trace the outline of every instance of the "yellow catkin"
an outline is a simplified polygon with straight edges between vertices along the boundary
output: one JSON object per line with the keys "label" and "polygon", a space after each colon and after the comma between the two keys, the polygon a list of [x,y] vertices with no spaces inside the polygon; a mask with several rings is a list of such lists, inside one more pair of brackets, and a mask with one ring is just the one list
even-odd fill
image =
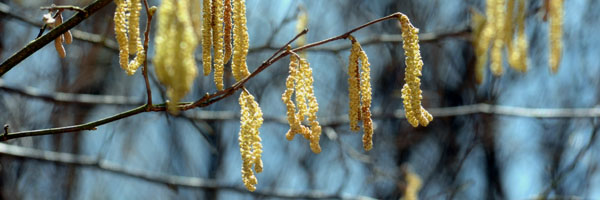
{"label": "yellow catkin", "polygon": [[295,112],[296,112],[296,108],[292,98],[293,93],[295,88],[296,76],[298,64],[298,60],[295,56],[290,56],[289,75],[286,80],[286,89],[282,96],[283,103],[286,104],[287,115],[287,119],[290,126],[290,130],[286,134],[286,138],[292,141],[296,133],[300,132],[301,128],[299,127],[301,126],[300,122],[297,118]]}
{"label": "yellow catkin", "polygon": [[154,58],[154,62],[156,74],[160,82],[166,86],[167,90],[167,94],[171,102],[168,105],[170,112],[177,113],[176,105],[187,93],[191,88],[194,80],[197,75],[197,69],[194,54],[198,41],[195,34],[189,12],[179,12],[182,11],[187,11],[190,5],[190,0],[164,0],[161,5],[159,10],[158,27],[158,32],[155,38],[156,48],[156,54]]}
{"label": "yellow catkin", "polygon": [[306,95],[308,106],[308,110],[306,114],[311,127],[310,128],[310,134],[309,138],[311,150],[315,153],[320,153],[321,149],[319,144],[321,132],[321,127],[317,120],[318,104],[316,98],[314,94],[314,89],[313,85],[314,81],[313,77],[312,70],[309,65],[309,64],[303,57],[300,61],[300,65],[302,76],[303,81],[304,79],[304,87],[306,90]]}
{"label": "yellow catkin", "polygon": [[240,95],[239,102],[241,109],[241,123],[239,137],[240,153],[243,161],[241,173],[244,184],[249,191],[254,191],[256,188],[257,180],[252,169],[254,165],[254,170],[258,173],[262,172],[263,166],[261,158],[262,150],[261,139],[259,135],[259,129],[263,122],[262,112],[260,108],[252,95],[245,90]]}
{"label": "yellow catkin", "polygon": [[[349,109],[350,129],[357,132],[360,128],[357,122],[362,120],[364,133],[363,134],[363,146],[366,151],[372,149],[373,144],[372,140],[373,132],[373,126],[370,109],[371,105],[372,97],[370,70],[370,64],[367,56],[360,44],[353,36],[347,37],[351,40],[352,44],[351,52],[349,58],[349,65],[348,69],[349,77],[348,81],[349,87]],[[361,66],[359,67],[359,60]]]}
{"label": "yellow catkin", "polygon": [[[318,104],[314,93],[314,89],[313,85],[314,81],[311,68],[306,60],[301,58],[293,52],[290,57],[289,74],[288,78],[286,80],[286,89],[282,96],[282,101],[286,104],[287,114],[287,118],[290,128],[286,134],[286,139],[291,141],[296,134],[301,134],[306,139],[310,141],[310,148],[315,153],[320,153],[321,149],[319,143],[322,128],[317,120]],[[310,128],[301,124],[305,117],[308,117]],[[292,99],[292,93],[296,93],[295,97],[298,108],[297,113],[295,105]],[[306,110],[300,110],[302,106]]]}
{"label": "yellow catkin", "polygon": [[211,26],[212,20],[212,11],[211,13],[212,5],[212,0],[203,0],[203,14],[202,37],[202,44],[203,66],[203,72],[205,76],[209,75],[211,71],[212,65],[211,57],[212,39],[212,24]]}
{"label": "yellow catkin", "polygon": [[142,5],[140,0],[127,0],[127,4],[129,12],[128,22],[129,46],[129,53],[132,55],[136,53],[138,44],[138,40],[141,44],[141,41],[139,37],[139,21],[140,13]]}
{"label": "yellow catkin", "polygon": [[126,0],[115,0],[116,7],[114,15],[115,31],[116,39],[119,46],[119,60],[120,66],[124,69],[126,69],[128,65],[129,55],[128,41],[127,30],[127,5]]}
{"label": "yellow catkin", "polygon": [[406,169],[405,175],[406,187],[404,193],[404,199],[407,200],[418,200],[418,194],[422,186],[422,181],[420,177],[415,173],[411,171],[407,170]]}
{"label": "yellow catkin", "polygon": [[496,23],[499,21],[498,17],[496,16],[497,10],[497,0],[486,0],[486,19],[478,38],[477,39],[475,52],[476,56],[476,81],[481,84],[483,81],[485,66],[488,60],[488,52],[490,48],[490,42],[493,42],[492,49],[494,49],[497,33],[498,32]]}
{"label": "yellow catkin", "polygon": [[233,19],[234,23],[233,27],[234,49],[232,57],[232,72],[237,82],[250,74],[247,67],[246,58],[248,52],[249,44],[249,39],[248,32],[246,24],[246,13],[245,0],[233,0]]}
{"label": "yellow catkin", "polygon": [[[141,4],[140,0],[131,0],[127,1],[119,0],[115,1],[117,5],[114,18],[115,24],[115,33],[119,47],[120,52],[119,55],[119,62],[121,66],[126,72],[129,75],[133,75],[141,65],[145,59],[145,54],[139,32],[139,19],[141,8]],[[130,63],[129,61],[129,54],[135,54],[136,56]]]}
{"label": "yellow catkin", "polygon": [[145,53],[142,41],[140,35],[139,22],[139,18],[142,7],[141,4],[141,0],[131,0],[132,6],[130,10],[129,29],[130,39],[129,43],[130,53],[132,53],[131,50],[133,48],[135,49],[136,55],[134,59],[130,61],[127,68],[127,73],[132,76],[143,63],[145,59]]}
{"label": "yellow catkin", "polygon": [[308,85],[304,76],[304,69],[305,71],[304,64],[306,64],[301,61],[303,60],[299,58],[300,65],[299,66],[297,75],[296,73],[295,95],[295,99],[298,107],[297,118],[301,121],[303,121],[305,117],[303,117],[308,115],[308,107],[306,99],[308,94],[307,93],[307,89]]}
{"label": "yellow catkin", "polygon": [[224,22],[224,50],[225,48],[224,57],[224,61],[222,62],[226,63],[231,59],[232,51],[231,37],[232,25],[232,9],[231,0],[225,0],[224,7],[224,18],[223,16]]}
{"label": "yellow catkin", "polygon": [[476,60],[475,71],[474,69],[476,83],[481,84],[483,81],[485,74],[485,64],[487,61],[487,48],[483,49],[480,49],[481,42],[484,42],[479,38],[483,38],[483,30],[485,26],[486,20],[485,16],[481,13],[474,9],[470,9],[472,16],[471,22],[471,26],[473,31],[473,35],[475,39],[472,41],[473,45],[476,49],[475,53],[476,55]]}
{"label": "yellow catkin", "polygon": [[373,125],[371,117],[371,113],[370,109],[372,100],[372,92],[370,80],[371,80],[370,73],[370,63],[368,62],[368,58],[362,47],[360,52],[359,57],[361,61],[361,78],[360,82],[361,100],[361,116],[363,123],[363,146],[366,151],[369,151],[373,146],[372,138],[373,136]]}
{"label": "yellow catkin", "polygon": [[214,57],[214,79],[217,89],[218,90],[222,90],[224,85],[223,83],[224,63],[224,52],[223,25],[223,21],[224,9],[223,0],[213,0],[213,11],[212,9],[213,15],[213,21],[212,25],[213,41],[214,53],[213,51]]}
{"label": "yellow catkin", "polygon": [[509,51],[512,49],[511,46],[512,39],[514,35],[515,28],[514,24],[516,24],[516,19],[517,19],[514,14],[515,4],[516,4],[516,0],[507,0],[506,10],[504,20],[504,26],[503,24],[504,30],[504,42],[507,47],[508,47]]}
{"label": "yellow catkin", "polygon": [[360,77],[358,64],[359,60],[359,55],[361,50],[359,45],[351,35],[350,37],[352,41],[352,45],[351,52],[349,58],[348,72],[349,78],[348,76],[349,98],[349,110],[350,130],[354,131],[358,131],[361,129],[358,125],[358,121],[360,121]]}
{"label": "yellow catkin", "polygon": [[202,10],[202,4],[200,0],[194,0],[196,1],[191,1],[191,5],[189,9],[188,10],[191,14],[192,23],[196,37],[197,38],[202,38],[202,28],[203,24],[202,12],[197,12],[201,10]]}
{"label": "yellow catkin", "polygon": [[405,59],[406,66],[405,73],[405,84],[402,90],[402,96],[405,109],[405,114],[408,121],[413,127],[417,127],[418,125],[427,126],[433,119],[432,115],[427,112],[421,105],[421,99],[422,99],[420,87],[420,79],[423,63],[420,53],[418,34],[418,29],[411,24],[407,16],[401,15],[399,18],[401,24],[403,44],[406,58]]}
{"label": "yellow catkin", "polygon": [[502,51],[504,47],[505,41],[504,43],[505,31],[505,17],[506,13],[505,6],[505,0],[491,0],[487,2],[494,5],[494,17],[496,21],[494,22],[496,34],[495,38],[493,40],[493,44],[492,48],[491,57],[490,69],[494,75],[498,76],[503,74],[502,55]]}
{"label": "yellow catkin", "polygon": [[551,0],[546,2],[549,3],[548,10],[550,20],[549,24],[550,28],[549,27],[550,33],[549,32],[550,44],[550,55],[549,64],[552,72],[555,73],[558,71],[558,67],[561,59],[561,55],[563,46],[562,41],[563,30],[562,30],[564,10],[563,12],[563,0]]}
{"label": "yellow catkin", "polygon": [[512,46],[511,50],[509,52],[509,63],[511,67],[518,71],[523,72],[527,72],[527,53],[528,45],[526,37],[524,28],[525,20],[525,10],[526,12],[525,4],[525,0],[519,0],[518,4],[517,25],[518,27],[517,38]]}

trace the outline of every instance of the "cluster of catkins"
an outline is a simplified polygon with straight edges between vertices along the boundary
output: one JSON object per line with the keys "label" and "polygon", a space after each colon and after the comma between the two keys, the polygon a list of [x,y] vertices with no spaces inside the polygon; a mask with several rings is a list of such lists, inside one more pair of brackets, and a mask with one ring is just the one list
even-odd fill
{"label": "cluster of catkins", "polygon": [[[211,48],[213,48],[214,64],[214,80],[218,91],[223,89],[223,82],[224,64],[233,58],[231,64],[232,72],[237,82],[249,75],[249,73],[246,62],[246,58],[249,46],[249,38],[246,23],[246,9],[244,0],[235,0],[232,2],[229,0],[204,0],[203,3],[202,43],[203,67],[205,76],[210,74],[212,65],[211,60]],[[232,50],[232,30],[233,32],[233,53]]]}
{"label": "cluster of catkins", "polygon": [[[502,53],[506,46],[509,66],[518,71],[523,72],[527,71],[527,54],[528,46],[525,32],[526,4],[526,0],[487,0],[486,5],[486,16],[473,11],[472,25],[473,29],[475,52],[477,59],[475,74],[477,83],[482,83],[485,75],[485,67],[488,61],[488,52],[491,45],[490,62],[490,68],[493,74],[499,77],[503,72],[503,67]],[[562,50],[562,32],[563,0],[545,0],[547,13],[550,17],[550,53],[549,62],[550,68],[553,73],[557,72]],[[516,31],[516,38],[513,37]],[[515,16],[515,7],[517,7],[516,12]]]}
{"label": "cluster of catkins", "polygon": [[[349,60],[348,72],[349,100],[349,111],[350,129],[353,131],[359,131],[360,129],[358,122],[362,120],[364,129],[363,140],[363,148],[368,151],[372,148],[373,125],[371,117],[371,112],[370,110],[372,98],[372,93],[370,81],[370,64],[367,56],[360,44],[353,36],[347,37],[351,40],[352,44]],[[359,59],[361,67],[359,69]]]}
{"label": "cluster of catkins", "polygon": [[[203,0],[202,4],[193,0],[163,0],[159,9],[158,28],[155,38],[156,51],[153,61],[158,79],[167,89],[167,94],[171,102],[167,102],[170,111],[175,114],[178,110],[178,103],[189,91],[197,74],[197,69],[194,53],[198,45],[202,43],[202,58],[204,75],[209,75],[214,65],[214,78],[217,90],[223,90],[224,65],[231,59],[232,73],[236,81],[240,81],[250,75],[246,62],[249,45],[248,31],[246,25],[246,9],[244,0]],[[289,46],[286,54],[290,55],[289,75],[286,81],[286,89],[282,95],[282,99],[287,109],[287,118],[290,128],[286,135],[287,140],[292,140],[297,133],[310,141],[310,149],[315,153],[321,153],[319,142],[321,134],[321,126],[317,120],[318,104],[314,93],[313,74],[305,55],[297,55]],[[373,125],[370,108],[371,100],[370,65],[366,54],[356,39],[351,36],[347,37],[353,42],[348,65],[350,109],[349,114],[351,130],[356,131],[360,129],[358,124],[361,120],[364,131],[363,140],[364,150],[372,150]],[[243,87],[239,99],[241,110],[239,141],[242,163],[242,180],[248,190],[254,191],[258,182],[254,172],[259,173],[263,171],[263,163],[261,159],[262,147],[259,129],[263,122],[262,111],[252,95]],[[431,115],[420,105],[421,101],[420,79],[423,62],[420,55],[418,41],[418,30],[411,25],[406,16],[402,15],[399,19],[402,25],[403,38],[406,55],[406,83],[402,91],[408,120],[414,127],[419,124],[426,126],[432,119]],[[140,0],[116,0],[117,7],[115,13],[115,30],[120,49],[120,64],[131,76],[143,62],[145,54],[139,35],[139,15],[141,8]],[[307,24],[307,13],[303,10],[299,18],[298,32]],[[306,41],[302,37],[297,44],[304,45]],[[137,54],[133,60],[129,61],[130,54]],[[148,12],[153,15],[155,7]],[[203,13],[195,12],[201,8]],[[306,120],[308,125],[302,124]]]}
{"label": "cluster of catkins", "polygon": [[[114,16],[116,40],[119,45],[119,62],[121,67],[126,71],[128,75],[133,75],[139,67],[143,64],[145,57],[144,48],[140,36],[139,24],[140,12],[142,8],[141,0],[115,0],[116,8]],[[135,56],[134,60],[129,61],[130,54]]]}
{"label": "cluster of catkins", "polygon": [[[310,141],[310,148],[315,153],[320,153],[321,149],[319,144],[321,132],[321,127],[318,122],[316,114],[318,110],[318,104],[314,95],[312,70],[309,66],[309,63],[298,55],[292,52],[290,58],[289,71],[289,75],[286,80],[286,89],[282,96],[282,101],[286,104],[287,114],[287,118],[290,128],[286,134],[287,140],[292,140],[296,134],[300,134]],[[310,129],[300,123],[307,117],[310,124]],[[292,98],[292,93],[295,93],[295,99],[298,106],[297,110]]]}

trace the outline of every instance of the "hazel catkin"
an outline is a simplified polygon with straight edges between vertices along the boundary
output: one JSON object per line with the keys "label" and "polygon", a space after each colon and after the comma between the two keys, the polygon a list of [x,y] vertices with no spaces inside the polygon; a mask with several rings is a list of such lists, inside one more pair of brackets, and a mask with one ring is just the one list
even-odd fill
{"label": "hazel catkin", "polygon": [[360,127],[357,125],[360,120],[360,74],[358,64],[359,60],[360,48],[359,44],[352,39],[352,45],[351,52],[349,58],[348,72],[349,78],[348,76],[349,98],[349,108],[350,130],[355,131],[359,131]]}
{"label": "hazel catkin", "polygon": [[370,63],[368,62],[368,58],[362,47],[360,52],[359,57],[361,61],[361,78],[360,82],[361,100],[361,116],[363,123],[363,146],[366,151],[369,151],[373,146],[372,140],[374,131],[373,127],[373,123],[371,117],[371,113],[370,109],[372,100],[372,92],[370,80],[371,80],[370,73]]}
{"label": "hazel catkin", "polygon": [[240,152],[242,159],[242,179],[246,188],[250,191],[254,191],[256,188],[257,180],[252,169],[253,166],[255,171],[258,173],[262,172],[263,168],[262,159],[261,161],[262,148],[261,139],[259,135],[259,129],[263,122],[262,112],[261,112],[260,108],[252,95],[244,89],[240,95],[239,102],[241,109],[241,121],[239,137]]}
{"label": "hazel catkin", "polygon": [[[287,112],[287,118],[290,128],[286,134],[286,139],[292,140],[296,134],[301,134],[306,139],[310,141],[310,148],[315,153],[320,153],[321,149],[319,144],[321,132],[321,126],[317,120],[318,104],[314,94],[312,69],[310,67],[308,62],[295,53],[291,52],[289,70],[289,75],[286,81],[286,89],[282,96],[282,101],[286,104]],[[310,128],[300,124],[307,116],[308,118]],[[297,113],[295,105],[292,99],[292,95],[295,91],[295,99],[298,106]]]}
{"label": "hazel catkin", "polygon": [[527,53],[528,45],[524,28],[525,20],[525,10],[526,12],[525,4],[525,0],[519,0],[518,5],[518,12],[516,21],[518,30],[517,33],[517,38],[511,46],[509,50],[509,65],[516,70],[522,72],[527,72]]}
{"label": "hazel catkin", "polygon": [[558,70],[558,67],[561,59],[561,55],[563,46],[562,41],[563,30],[562,30],[564,10],[563,12],[563,0],[550,0],[545,2],[549,4],[548,6],[549,22],[549,26],[550,34],[549,32],[550,44],[550,56],[549,63],[551,71],[555,74]]}
{"label": "hazel catkin", "polygon": [[117,42],[119,46],[119,60],[120,66],[124,69],[126,69],[129,61],[129,48],[127,32],[127,13],[126,15],[127,9],[127,4],[126,0],[115,0],[116,8],[114,16],[115,30],[115,34]]}
{"label": "hazel catkin", "polygon": [[[141,65],[145,59],[145,51],[139,36],[139,17],[141,9],[141,4],[140,0],[116,0],[115,2],[117,5],[114,16],[115,26],[115,33],[117,41],[119,45],[119,62],[121,67],[125,70],[128,75],[133,75]],[[135,54],[135,57],[130,63],[129,58],[129,54]]]}
{"label": "hazel catkin", "polygon": [[212,66],[211,56],[212,40],[212,15],[211,17],[212,12],[211,7],[212,9],[212,0],[203,0],[203,16],[202,35],[202,39],[203,71],[205,77],[210,74]]}
{"label": "hazel catkin", "polygon": [[226,63],[231,59],[232,51],[231,36],[232,38],[232,7],[231,0],[225,0],[224,5],[224,13],[223,17],[224,21],[224,51],[225,49],[224,56],[224,61],[222,62]]}
{"label": "hazel catkin", "polygon": [[159,9],[158,28],[158,32],[155,38],[156,48],[156,53],[154,59],[155,70],[158,80],[167,87],[167,95],[171,101],[168,105],[169,109],[172,113],[178,112],[177,107],[178,103],[187,93],[191,88],[194,80],[197,75],[197,69],[194,54],[198,41],[195,34],[189,12],[178,12],[181,11],[187,11],[190,4],[190,0],[164,0]]}
{"label": "hazel catkin", "polygon": [[402,32],[403,46],[406,58],[405,59],[406,66],[405,73],[405,84],[402,89],[402,96],[405,109],[405,114],[408,121],[413,127],[417,127],[418,125],[427,126],[433,119],[432,115],[427,112],[421,105],[421,99],[422,99],[420,87],[420,79],[423,63],[420,53],[418,34],[418,30],[413,26],[405,15],[401,15],[399,20],[400,20]]}
{"label": "hazel catkin", "polygon": [[212,17],[213,23],[212,21],[213,44],[214,66],[214,81],[216,85],[217,90],[222,90],[224,86],[223,82],[224,64],[224,51],[223,26],[224,18],[223,20],[224,13],[223,4],[223,0],[213,0],[212,5],[213,6],[212,10],[213,14]]}
{"label": "hazel catkin", "polygon": [[232,72],[236,81],[239,81],[244,78],[250,74],[247,67],[246,58],[248,52],[249,44],[249,39],[247,27],[246,23],[246,13],[245,0],[233,0],[233,19],[234,23],[233,28],[234,47],[232,58]]}
{"label": "hazel catkin", "polygon": [[[350,129],[353,131],[361,130],[358,124],[359,120],[363,122],[363,148],[367,151],[372,150],[373,123],[371,117],[371,113],[370,109],[371,105],[372,97],[370,70],[370,64],[367,56],[360,44],[353,36],[347,37],[351,40],[352,44],[351,52],[349,58],[349,65],[348,69],[349,77],[348,81],[349,87],[349,109]],[[360,69],[359,66],[359,60],[360,62]]]}
{"label": "hazel catkin", "polygon": [[496,34],[492,42],[491,62],[490,67],[491,70],[494,75],[498,76],[503,74],[502,59],[502,51],[505,44],[504,40],[505,34],[505,17],[506,13],[505,6],[505,0],[491,0],[486,3],[494,4],[494,17],[496,21],[493,25],[495,26],[495,30]]}

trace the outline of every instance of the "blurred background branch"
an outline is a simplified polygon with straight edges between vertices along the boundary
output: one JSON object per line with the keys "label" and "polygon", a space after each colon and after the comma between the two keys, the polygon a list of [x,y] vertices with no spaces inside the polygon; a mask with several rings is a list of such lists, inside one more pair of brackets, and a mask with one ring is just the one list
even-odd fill
{"label": "blurred background branch", "polygon": [[216,180],[197,177],[181,176],[177,176],[148,171],[141,169],[136,169],[129,167],[95,156],[81,155],[36,149],[2,143],[0,143],[0,155],[29,159],[33,159],[60,164],[95,168],[104,171],[144,180],[172,186],[177,186],[193,188],[227,190],[251,194],[255,196],[290,199],[330,199],[353,200],[368,200],[374,198],[363,196],[357,196],[342,194],[329,194],[318,191],[299,192],[262,189],[252,192],[243,187],[220,182]]}

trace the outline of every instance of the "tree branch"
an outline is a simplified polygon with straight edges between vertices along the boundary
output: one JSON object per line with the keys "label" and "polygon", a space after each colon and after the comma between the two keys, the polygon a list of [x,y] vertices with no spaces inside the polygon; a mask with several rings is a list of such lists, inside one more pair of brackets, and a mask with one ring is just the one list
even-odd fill
{"label": "tree branch", "polygon": [[113,0],[97,0],[83,9],[87,12],[85,13],[79,12],[69,19],[43,36],[32,41],[19,51],[11,56],[0,65],[0,77],[10,70],[22,61],[61,35],[74,27],[80,23],[94,13],[111,2]]}
{"label": "tree branch", "polygon": [[258,190],[254,192],[250,192],[245,188],[230,184],[222,183],[216,180],[197,177],[177,176],[147,171],[142,169],[136,169],[118,164],[95,156],[81,155],[59,152],[41,150],[2,143],[0,143],[0,154],[16,157],[57,163],[61,164],[95,168],[104,171],[157,183],[183,187],[205,189],[228,190],[242,193],[246,193],[258,196],[263,196],[279,198],[296,199],[373,199],[365,196],[353,196],[341,194],[325,194],[318,191],[302,192],[298,192],[274,190]]}
{"label": "tree branch", "polygon": [[0,89],[9,92],[14,93],[28,97],[40,99],[51,102],[70,104],[95,105],[105,105],[128,106],[135,106],[143,104],[144,102],[139,100],[142,98],[129,97],[125,96],[103,95],[79,94],[56,92],[51,93],[32,87],[27,86],[23,87],[15,87],[6,85],[0,78]]}
{"label": "tree branch", "polygon": [[62,11],[63,10],[69,10],[81,12],[87,14],[87,11],[77,6],[67,5],[50,5],[52,6],[42,7],[39,9],[43,10],[47,10],[51,11],[58,10]]}

